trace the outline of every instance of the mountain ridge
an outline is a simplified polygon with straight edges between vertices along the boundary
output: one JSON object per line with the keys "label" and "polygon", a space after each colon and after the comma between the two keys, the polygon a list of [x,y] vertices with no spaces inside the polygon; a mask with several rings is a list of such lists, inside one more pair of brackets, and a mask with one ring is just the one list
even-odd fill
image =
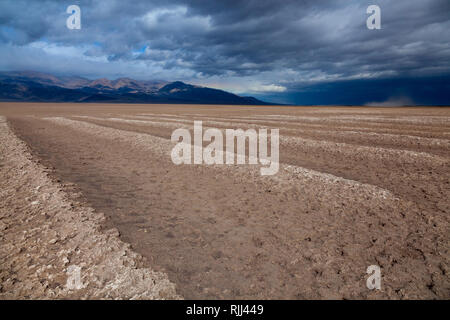
{"label": "mountain ridge", "polygon": [[32,71],[12,71],[10,72],[0,72],[0,101],[35,102],[99,102],[122,103],[146,103],[211,104],[256,105],[271,105],[271,103],[261,101],[253,97],[243,97],[223,90],[194,85],[179,81],[170,82],[158,80],[139,80],[123,77],[112,80],[105,78],[101,78],[92,80],[76,76],[57,76],[50,74]]}

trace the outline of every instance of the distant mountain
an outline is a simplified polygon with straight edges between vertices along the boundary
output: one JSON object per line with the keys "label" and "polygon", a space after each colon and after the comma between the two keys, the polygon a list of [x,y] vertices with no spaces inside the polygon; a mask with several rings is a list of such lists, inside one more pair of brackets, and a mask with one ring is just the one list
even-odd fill
{"label": "distant mountain", "polygon": [[114,80],[102,79],[91,80],[80,77],[59,77],[48,74],[36,72],[0,72],[0,101],[45,102],[101,102],[124,103],[143,103],[216,104],[255,105],[266,105],[269,104],[252,97],[243,97],[221,90],[187,84],[180,81],[173,82],[157,81],[140,81],[127,78],[121,78]]}

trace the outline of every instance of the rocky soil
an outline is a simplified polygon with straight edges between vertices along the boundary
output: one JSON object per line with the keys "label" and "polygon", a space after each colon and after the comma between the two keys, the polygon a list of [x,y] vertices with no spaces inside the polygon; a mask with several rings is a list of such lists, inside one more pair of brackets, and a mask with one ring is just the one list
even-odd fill
{"label": "rocky soil", "polygon": [[130,245],[120,241],[117,228],[106,229],[102,226],[105,219],[104,215],[70,197],[63,190],[65,186],[49,178],[49,170],[31,155],[26,145],[11,132],[4,118],[0,118],[0,284],[0,299],[178,299],[174,284],[169,281],[166,274],[144,267],[144,258],[130,249]]}
{"label": "rocky soil", "polygon": [[[2,123],[0,228],[1,232],[1,298],[178,298],[177,294],[192,299],[450,299],[449,261],[450,255],[450,108],[417,108],[271,107],[144,105],[0,104],[0,110],[9,124]],[[193,120],[202,120],[204,128],[280,128],[280,170],[275,176],[260,176],[259,166],[245,165],[212,166],[202,165],[174,165],[171,160],[171,133],[178,128],[192,129]],[[382,275],[381,290],[368,290],[366,268],[378,264]],[[68,290],[67,284],[77,267],[81,267],[82,289]]]}

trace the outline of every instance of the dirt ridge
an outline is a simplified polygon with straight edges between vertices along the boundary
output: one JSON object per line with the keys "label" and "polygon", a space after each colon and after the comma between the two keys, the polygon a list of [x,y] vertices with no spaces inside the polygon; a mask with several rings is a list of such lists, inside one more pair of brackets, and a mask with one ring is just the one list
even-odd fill
{"label": "dirt ridge", "polygon": [[[119,240],[119,232],[115,229],[103,230],[102,225],[105,218],[103,214],[80,203],[74,203],[63,190],[63,186],[51,180],[48,175],[48,170],[32,157],[26,145],[11,132],[4,117],[0,117],[0,165],[1,186],[0,219],[0,299],[118,299],[181,299],[175,289],[175,285],[169,281],[166,274],[144,267],[144,258],[131,250],[130,245]],[[80,276],[78,281],[77,268]]]}

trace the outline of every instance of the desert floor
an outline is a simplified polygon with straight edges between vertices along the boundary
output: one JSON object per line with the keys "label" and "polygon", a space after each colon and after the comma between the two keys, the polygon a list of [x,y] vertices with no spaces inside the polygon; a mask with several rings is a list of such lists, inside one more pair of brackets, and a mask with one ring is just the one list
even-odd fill
{"label": "desert floor", "polygon": [[[0,208],[0,298],[124,298],[255,299],[450,299],[449,263],[450,231],[450,108],[295,107],[239,106],[86,104],[33,104],[1,103]],[[280,171],[274,176],[261,176],[256,165],[174,165],[171,160],[171,133],[178,128],[192,128],[193,120],[202,120],[204,128],[280,128]],[[371,265],[381,266],[381,290],[368,290],[366,268]],[[83,288],[67,290],[67,270],[70,265],[80,266]]]}

